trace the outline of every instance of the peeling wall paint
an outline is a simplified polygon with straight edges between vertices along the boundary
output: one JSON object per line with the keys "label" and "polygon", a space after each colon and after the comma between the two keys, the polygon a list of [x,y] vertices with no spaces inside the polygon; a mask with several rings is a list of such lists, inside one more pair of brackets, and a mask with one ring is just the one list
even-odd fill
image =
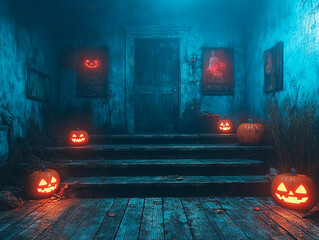
{"label": "peeling wall paint", "polygon": [[14,129],[15,136],[23,136],[23,126],[28,118],[33,118],[37,120],[42,124],[44,103],[32,100],[26,98],[27,65],[28,65],[51,76],[52,80],[50,104],[53,104],[56,100],[56,87],[58,72],[58,42],[56,39],[56,32],[53,26],[53,21],[47,18],[49,13],[41,14],[41,6],[32,1],[27,2],[18,0],[16,1],[4,0],[0,2],[0,42],[1,46],[0,51],[0,111],[4,111],[6,114],[15,116]]}
{"label": "peeling wall paint", "polygon": [[284,63],[283,90],[276,93],[281,102],[288,94],[295,96],[297,88],[300,86],[300,94],[309,94],[310,99],[319,100],[319,5],[318,1],[308,0],[287,0],[281,1],[269,0],[264,14],[259,16],[258,20],[255,25],[251,28],[251,32],[248,36],[247,52],[246,56],[247,96],[247,104],[249,107],[251,115],[259,115],[262,119],[265,113],[266,95],[263,91],[264,78],[263,61],[263,55],[264,51],[270,48],[280,41],[284,41]]}

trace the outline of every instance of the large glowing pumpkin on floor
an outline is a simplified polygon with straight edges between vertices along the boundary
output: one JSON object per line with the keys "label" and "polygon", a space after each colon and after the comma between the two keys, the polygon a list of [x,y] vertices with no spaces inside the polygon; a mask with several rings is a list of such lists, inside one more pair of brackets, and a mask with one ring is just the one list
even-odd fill
{"label": "large glowing pumpkin on floor", "polygon": [[278,175],[273,181],[271,187],[271,193],[273,198],[275,202],[284,207],[299,210],[303,210],[310,209],[315,204],[317,199],[316,192],[315,184],[313,180],[308,177],[304,175],[298,174],[295,173],[294,167],[290,173],[286,173]]}
{"label": "large glowing pumpkin on floor", "polygon": [[28,176],[26,186],[26,192],[28,196],[32,199],[36,199],[49,197],[50,196],[54,193],[56,192],[59,187],[60,183],[60,177],[57,171],[56,171],[52,169],[46,169],[43,165],[42,170],[33,172],[33,173]]}
{"label": "large glowing pumpkin on floor", "polygon": [[89,136],[87,132],[86,131],[77,129],[77,130],[70,131],[68,135],[68,141],[70,145],[77,146],[82,146],[87,144],[89,140]]}

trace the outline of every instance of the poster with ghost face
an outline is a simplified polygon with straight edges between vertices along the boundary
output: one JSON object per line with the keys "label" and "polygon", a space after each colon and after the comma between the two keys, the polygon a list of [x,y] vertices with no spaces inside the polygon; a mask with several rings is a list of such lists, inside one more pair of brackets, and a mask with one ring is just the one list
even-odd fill
{"label": "poster with ghost face", "polygon": [[234,77],[233,70],[234,72],[233,59],[233,49],[225,48],[204,48],[202,51],[202,94],[207,95],[226,95],[233,94],[234,81]]}
{"label": "poster with ghost face", "polygon": [[107,97],[107,89],[108,83],[107,78],[108,62],[106,49],[97,47],[95,48],[79,48],[77,54],[77,97]]}
{"label": "poster with ghost face", "polygon": [[202,51],[202,94],[207,95],[224,95],[233,94],[234,90],[234,53],[233,49],[227,48],[204,48]]}
{"label": "poster with ghost face", "polygon": [[264,89],[265,93],[278,91],[283,89],[283,42],[278,42],[275,46],[269,49],[264,52]]}

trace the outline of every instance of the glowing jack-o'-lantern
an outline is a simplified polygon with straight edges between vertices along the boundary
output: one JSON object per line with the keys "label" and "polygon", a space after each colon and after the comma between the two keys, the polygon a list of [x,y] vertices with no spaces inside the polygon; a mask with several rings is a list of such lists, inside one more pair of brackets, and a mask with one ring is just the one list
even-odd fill
{"label": "glowing jack-o'-lantern", "polygon": [[278,175],[273,181],[271,187],[272,196],[275,201],[280,205],[285,207],[299,210],[303,210],[311,208],[316,202],[315,182],[308,177],[304,175],[296,174],[293,167],[291,174],[287,173]]}
{"label": "glowing jack-o'-lantern", "polygon": [[229,133],[233,132],[234,126],[234,125],[233,121],[232,121],[228,119],[222,119],[218,121],[217,124],[218,131],[221,133]]}
{"label": "glowing jack-o'-lantern", "polygon": [[82,146],[87,144],[89,140],[89,136],[87,132],[86,131],[77,129],[77,130],[70,131],[68,136],[68,140],[70,145],[78,146]]}
{"label": "glowing jack-o'-lantern", "polygon": [[93,69],[98,68],[100,64],[100,60],[98,59],[86,59],[85,58],[84,63],[87,68]]}
{"label": "glowing jack-o'-lantern", "polygon": [[59,175],[56,170],[50,169],[46,169],[44,165],[41,171],[36,171],[32,173],[32,174],[28,176],[26,188],[26,192],[29,197],[33,199],[43,198],[51,196],[54,192],[56,192],[59,187],[60,183],[60,179]]}

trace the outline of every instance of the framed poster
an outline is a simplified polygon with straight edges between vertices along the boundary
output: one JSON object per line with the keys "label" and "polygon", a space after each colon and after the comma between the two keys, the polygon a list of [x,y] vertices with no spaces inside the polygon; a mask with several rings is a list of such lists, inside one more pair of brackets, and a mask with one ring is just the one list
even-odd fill
{"label": "framed poster", "polygon": [[31,99],[39,101],[47,101],[49,96],[50,82],[50,76],[37,70],[30,67],[27,67],[27,74],[26,95],[27,99]]}
{"label": "framed poster", "polygon": [[78,49],[77,56],[77,86],[76,97],[107,97],[107,89],[108,85],[107,76],[108,65],[107,52],[105,48],[97,47],[92,48],[84,47]]}
{"label": "framed poster", "polygon": [[233,58],[234,53],[232,48],[203,48],[202,51],[202,95],[226,95],[233,94],[234,90],[234,73]]}
{"label": "framed poster", "polygon": [[264,52],[264,90],[266,93],[278,91],[283,89],[283,43],[284,42],[280,41],[273,47],[269,49]]}

